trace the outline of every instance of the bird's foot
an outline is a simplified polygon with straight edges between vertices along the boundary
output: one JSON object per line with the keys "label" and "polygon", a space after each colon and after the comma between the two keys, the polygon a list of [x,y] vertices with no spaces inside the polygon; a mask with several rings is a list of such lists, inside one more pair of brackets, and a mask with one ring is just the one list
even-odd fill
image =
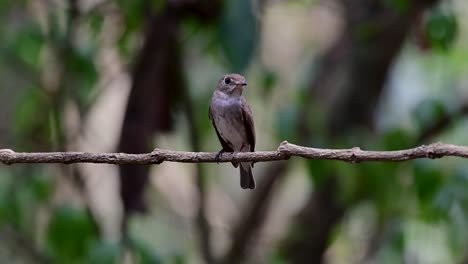
{"label": "bird's foot", "polygon": [[217,154],[215,157],[215,160],[217,164],[219,164],[219,160],[224,152],[225,152],[224,149],[221,149]]}

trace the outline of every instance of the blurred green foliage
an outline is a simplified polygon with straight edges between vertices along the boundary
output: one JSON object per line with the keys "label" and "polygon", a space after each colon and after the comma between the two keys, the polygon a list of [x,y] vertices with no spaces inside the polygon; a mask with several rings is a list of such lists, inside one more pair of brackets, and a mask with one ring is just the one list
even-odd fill
{"label": "blurred green foliage", "polygon": [[385,0],[384,2],[389,6],[395,10],[401,13],[407,12],[409,9],[411,4],[413,4],[411,0]]}
{"label": "blurred green foliage", "polygon": [[225,0],[223,14],[220,18],[219,29],[219,40],[230,66],[232,72],[244,72],[254,54],[254,51],[256,46],[258,31],[258,25],[252,5],[253,3],[249,0]]}
{"label": "blurred green foliage", "polygon": [[71,207],[67,205],[55,209],[51,217],[47,230],[47,243],[50,253],[56,262],[65,263],[79,263],[85,257],[92,242],[97,239],[95,227],[89,214],[84,210]]}
{"label": "blurred green foliage", "polygon": [[425,32],[432,48],[439,50],[445,51],[452,45],[456,38],[458,29],[458,24],[456,20],[455,14],[449,11],[444,11],[439,8],[435,8],[428,16],[425,25]]}

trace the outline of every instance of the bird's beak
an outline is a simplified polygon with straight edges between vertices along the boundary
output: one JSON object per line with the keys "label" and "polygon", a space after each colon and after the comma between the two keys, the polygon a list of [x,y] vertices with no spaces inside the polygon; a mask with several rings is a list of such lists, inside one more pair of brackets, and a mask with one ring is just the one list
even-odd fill
{"label": "bird's beak", "polygon": [[237,85],[246,86],[247,86],[247,82],[245,81],[237,83]]}

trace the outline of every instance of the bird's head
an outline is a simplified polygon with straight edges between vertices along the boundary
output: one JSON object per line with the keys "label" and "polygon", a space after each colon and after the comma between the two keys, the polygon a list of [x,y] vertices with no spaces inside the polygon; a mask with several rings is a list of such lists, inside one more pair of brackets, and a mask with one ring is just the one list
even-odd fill
{"label": "bird's head", "polygon": [[217,90],[227,95],[231,95],[238,96],[242,95],[242,91],[243,89],[247,84],[245,77],[239,74],[233,73],[229,74],[226,74],[218,81]]}

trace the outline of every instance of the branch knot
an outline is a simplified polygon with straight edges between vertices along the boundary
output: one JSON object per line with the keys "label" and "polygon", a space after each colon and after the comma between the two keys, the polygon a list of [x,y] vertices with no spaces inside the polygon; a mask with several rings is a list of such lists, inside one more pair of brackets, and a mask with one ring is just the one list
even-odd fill
{"label": "branch knot", "polygon": [[157,164],[161,164],[164,160],[161,156],[161,152],[165,151],[158,148],[155,148],[149,155],[151,158],[152,163]]}
{"label": "branch knot", "polygon": [[358,163],[360,162],[360,158],[359,160],[358,156],[361,151],[362,150],[358,147],[354,147],[351,149],[351,153],[350,162],[353,163]]}

